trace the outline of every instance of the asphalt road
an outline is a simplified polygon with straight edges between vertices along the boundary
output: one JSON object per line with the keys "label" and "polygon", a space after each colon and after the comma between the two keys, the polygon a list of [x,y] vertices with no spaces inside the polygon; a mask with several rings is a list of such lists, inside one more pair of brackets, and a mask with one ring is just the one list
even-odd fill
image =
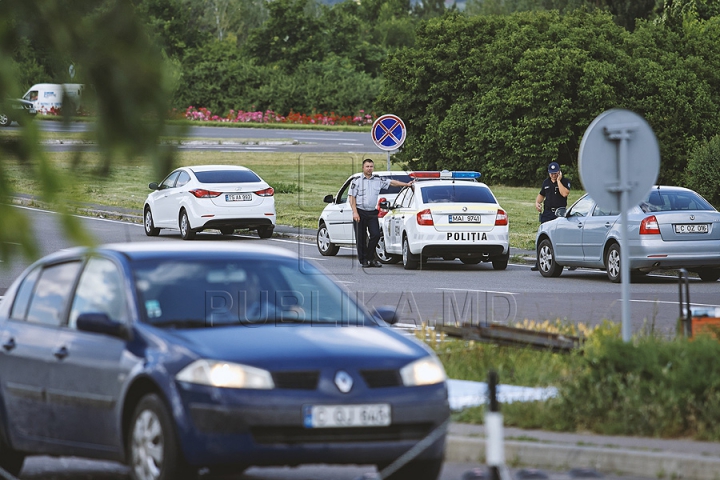
{"label": "asphalt road", "polygon": [[[342,248],[336,257],[321,257],[313,242],[297,238],[276,238],[261,240],[253,233],[225,236],[211,231],[198,234],[196,242],[213,242],[262,243],[296,251],[303,261],[312,260],[330,273],[356,295],[359,301],[368,306],[390,305],[396,307],[402,323],[419,326],[423,323],[432,324],[478,323],[492,321],[516,323],[527,319],[536,321],[557,320],[595,325],[606,319],[621,322],[621,285],[609,283],[603,271],[583,269],[563,272],[560,278],[547,279],[530,270],[530,265],[511,263],[506,271],[494,271],[491,264],[465,265],[458,261],[448,262],[431,260],[418,271],[405,271],[401,265],[389,265],[376,269],[361,269],[350,248]],[[676,277],[652,274],[630,285],[632,329],[653,328],[661,333],[673,334],[679,312],[679,289]],[[150,241],[172,242],[181,240],[177,231],[163,230],[159,237],[147,237],[140,225],[96,218],[84,218],[83,223],[100,243],[123,241],[137,242]],[[72,245],[63,236],[54,213],[26,208],[42,251],[46,254]],[[690,298],[692,306],[719,306],[718,282],[708,283],[690,279]],[[16,276],[28,265],[28,261],[16,258],[13,263],[0,270],[0,295],[4,292]]]}

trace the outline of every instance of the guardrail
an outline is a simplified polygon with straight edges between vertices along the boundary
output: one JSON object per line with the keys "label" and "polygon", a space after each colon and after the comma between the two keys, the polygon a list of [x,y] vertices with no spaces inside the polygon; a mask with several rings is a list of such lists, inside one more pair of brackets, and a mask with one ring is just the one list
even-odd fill
{"label": "guardrail", "polygon": [[498,324],[480,325],[464,324],[460,326],[436,325],[435,329],[449,336],[506,346],[530,347],[535,349],[550,350],[560,352],[568,352],[579,347],[583,341],[580,337],[554,333],[522,329]]}

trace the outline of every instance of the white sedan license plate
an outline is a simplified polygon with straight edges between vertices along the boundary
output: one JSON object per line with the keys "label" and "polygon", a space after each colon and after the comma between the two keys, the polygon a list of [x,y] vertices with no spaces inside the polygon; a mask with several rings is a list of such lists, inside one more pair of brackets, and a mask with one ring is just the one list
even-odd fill
{"label": "white sedan license plate", "polygon": [[243,201],[251,201],[252,199],[252,194],[250,193],[243,193],[241,194],[226,194],[225,197],[226,202]]}
{"label": "white sedan license plate", "polygon": [[709,229],[709,224],[675,224],[675,232],[680,234],[681,233],[708,233]]}
{"label": "white sedan license plate", "polygon": [[387,426],[391,424],[391,412],[389,404],[367,404],[363,405],[305,405],[303,408],[304,426],[307,428],[326,428]]}
{"label": "white sedan license plate", "polygon": [[458,214],[456,215],[449,215],[449,223],[481,223],[481,215],[475,214]]}

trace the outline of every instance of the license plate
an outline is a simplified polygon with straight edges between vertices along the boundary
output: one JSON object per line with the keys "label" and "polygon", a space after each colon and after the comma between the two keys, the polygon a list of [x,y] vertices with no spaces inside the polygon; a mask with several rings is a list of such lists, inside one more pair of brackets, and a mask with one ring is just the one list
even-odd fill
{"label": "license plate", "polygon": [[708,233],[709,229],[709,224],[677,224],[673,227],[675,227],[675,232],[679,234],[684,233]]}
{"label": "license plate", "polygon": [[459,214],[457,215],[449,215],[449,223],[481,223],[481,215],[473,214]]}
{"label": "license plate", "polygon": [[391,413],[389,404],[366,404],[364,405],[307,405],[303,407],[304,425],[307,428],[325,428],[358,427],[387,426],[391,424]]}
{"label": "license plate", "polygon": [[248,193],[243,193],[241,194],[226,194],[225,197],[226,202],[243,201],[251,201],[252,199],[252,194]]}

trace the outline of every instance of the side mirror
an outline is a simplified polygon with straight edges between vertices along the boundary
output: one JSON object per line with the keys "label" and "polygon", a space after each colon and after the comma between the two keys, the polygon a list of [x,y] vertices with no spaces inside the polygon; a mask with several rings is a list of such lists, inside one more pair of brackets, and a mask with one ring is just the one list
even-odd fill
{"label": "side mirror", "polygon": [[130,332],[126,324],[111,320],[106,313],[84,313],[79,315],[76,321],[76,326],[79,331],[89,332],[109,335],[115,337],[127,340],[130,338]]}
{"label": "side mirror", "polygon": [[157,183],[156,182],[152,182],[147,186],[152,190],[158,190],[159,187]]}
{"label": "side mirror", "polygon": [[555,212],[556,217],[565,217],[566,215],[567,210],[566,207],[560,207],[556,209]]}
{"label": "side mirror", "polygon": [[389,306],[380,306],[374,308],[375,313],[377,317],[378,317],[387,323],[391,325],[395,325],[399,319],[396,313],[395,307]]}
{"label": "side mirror", "polygon": [[329,194],[325,196],[323,200],[325,204],[326,203],[333,203],[334,201],[334,197],[331,195]]}
{"label": "side mirror", "polygon": [[381,201],[379,204],[379,208],[382,210],[389,210],[390,208],[389,202],[385,200],[386,201]]}

